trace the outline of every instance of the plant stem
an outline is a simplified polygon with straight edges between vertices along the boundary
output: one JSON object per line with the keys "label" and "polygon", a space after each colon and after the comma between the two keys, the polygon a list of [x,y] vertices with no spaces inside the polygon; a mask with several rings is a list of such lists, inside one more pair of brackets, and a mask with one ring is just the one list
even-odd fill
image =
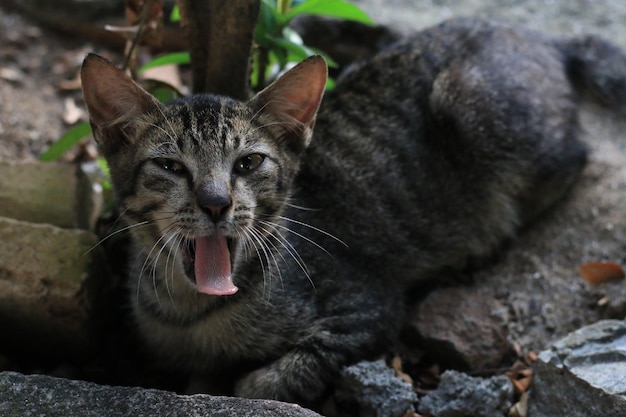
{"label": "plant stem", "polygon": [[225,95],[242,100],[249,99],[249,64],[254,28],[256,24],[260,7],[260,0],[179,0],[181,15],[181,25],[188,39],[191,61],[194,93],[208,92]]}
{"label": "plant stem", "polygon": [[259,46],[258,50],[257,69],[257,73],[256,88],[258,92],[265,87],[266,79],[265,80],[269,58],[269,52],[268,48]]}
{"label": "plant stem", "polygon": [[121,69],[126,70],[130,66],[130,68],[133,78],[136,78],[136,48],[143,32],[149,15],[153,6],[154,0],[147,0],[143,5],[141,19],[137,27],[137,29],[131,41],[126,43],[124,61]]}
{"label": "plant stem", "polygon": [[285,15],[291,8],[292,0],[277,0],[277,9],[278,13]]}

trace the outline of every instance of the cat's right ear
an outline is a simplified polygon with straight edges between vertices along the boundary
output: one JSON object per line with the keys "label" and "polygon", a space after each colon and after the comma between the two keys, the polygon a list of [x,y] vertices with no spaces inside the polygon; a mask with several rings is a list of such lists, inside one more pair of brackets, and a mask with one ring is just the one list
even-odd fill
{"label": "cat's right ear", "polygon": [[158,109],[161,104],[113,64],[104,58],[94,54],[89,54],[84,60],[81,70],[81,78],[83,94],[90,116],[90,121],[95,139],[103,149],[105,155],[120,148],[123,142],[129,140],[132,135],[133,126],[142,114]]}
{"label": "cat's right ear", "polygon": [[312,56],[288,71],[272,84],[260,92],[249,101],[249,105],[258,112],[269,114],[277,123],[269,124],[273,130],[277,131],[278,136],[297,149],[303,149],[308,146],[312,135],[312,129],[315,123],[316,115],[322,99],[327,80],[327,66],[324,58],[320,56]]}

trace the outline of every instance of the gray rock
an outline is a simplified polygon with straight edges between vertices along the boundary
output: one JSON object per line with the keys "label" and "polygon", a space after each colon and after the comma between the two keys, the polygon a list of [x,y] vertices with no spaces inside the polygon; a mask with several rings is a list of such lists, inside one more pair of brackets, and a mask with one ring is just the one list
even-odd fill
{"label": "gray rock", "polygon": [[170,392],[130,387],[109,387],[86,382],[43,376],[27,376],[10,372],[2,372],[0,376],[0,415],[7,416],[33,417],[38,416],[115,417],[148,417],[152,416],[165,417],[181,416],[190,417],[230,417],[234,416],[275,417],[320,417],[319,414],[296,405],[266,400],[252,400],[239,398],[217,397],[201,394],[189,396],[177,395]]}
{"label": "gray rock", "polygon": [[417,397],[410,383],[404,381],[395,374],[394,370],[387,366],[383,360],[376,361],[363,361],[343,369],[341,374],[341,378],[335,393],[337,404],[343,415],[354,415],[362,417],[401,417],[414,409],[414,405],[417,401]]}
{"label": "gray rock", "polygon": [[0,339],[0,351],[26,355],[37,360],[46,358],[60,360],[71,359],[77,361],[88,354],[89,334],[95,319],[100,313],[105,314],[102,303],[106,301],[108,278],[104,258],[98,248],[92,250],[97,241],[96,236],[87,231],[75,229],[62,229],[51,225],[30,223],[0,217],[0,328],[2,332]]}
{"label": "gray rock", "polygon": [[506,336],[507,310],[498,300],[482,295],[472,286],[436,289],[416,306],[410,317],[408,335],[416,340],[418,345],[425,350],[440,363],[452,368],[466,370],[474,370],[499,367],[503,362],[508,363],[513,350]]}
{"label": "gray rock", "polygon": [[66,228],[78,227],[88,229],[92,226],[101,203],[101,193],[97,192],[88,178],[75,164],[59,163],[19,162],[0,161],[0,216],[38,223],[47,223]]}
{"label": "gray rock", "polygon": [[442,374],[440,383],[437,389],[431,392],[421,399],[418,408],[419,413],[441,417],[500,417],[506,414],[513,403],[513,387],[508,378],[504,376],[496,376],[489,378],[472,377],[457,371],[447,371]]}
{"label": "gray rock", "polygon": [[529,417],[559,417],[583,415],[587,417],[626,416],[626,321],[604,320],[575,331],[552,345],[549,349],[540,353],[539,358],[534,365],[533,387],[530,394],[529,409]]}

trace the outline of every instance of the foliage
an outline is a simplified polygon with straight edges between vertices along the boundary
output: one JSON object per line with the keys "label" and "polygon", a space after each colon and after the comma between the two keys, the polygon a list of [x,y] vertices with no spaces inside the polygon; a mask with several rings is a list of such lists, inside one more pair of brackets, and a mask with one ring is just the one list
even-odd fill
{"label": "foliage", "polygon": [[138,71],[141,73],[148,69],[170,64],[175,64],[179,65],[184,64],[190,64],[190,58],[188,52],[176,52],[157,57],[148,62],[140,67]]}
{"label": "foliage", "polygon": [[[254,90],[260,90],[291,64],[299,62],[312,55],[320,52],[306,46],[299,35],[289,27],[290,22],[295,18],[301,15],[319,15],[356,21],[367,24],[373,23],[370,17],[355,5],[345,0],[261,0],[261,6],[258,20],[254,33],[253,70],[251,76],[251,85]],[[188,52],[177,52],[160,56],[142,66],[139,72],[165,64],[190,64],[190,57]],[[170,16],[171,21],[180,21],[179,7],[174,7]],[[325,57],[330,65],[335,65],[331,58]]]}
{"label": "foliage", "polygon": [[82,139],[91,134],[91,128],[89,122],[83,122],[73,127],[67,132],[43,154],[41,155],[39,159],[46,162],[53,161],[60,159],[64,153],[75,146]]}
{"label": "foliage", "polygon": [[[254,31],[253,67],[251,77],[251,85],[254,90],[260,90],[291,65],[320,52],[306,46],[299,35],[289,27],[289,23],[298,16],[307,14],[327,16],[371,24],[372,20],[361,9],[345,0],[260,0],[261,4],[258,21]],[[79,141],[91,134],[89,122],[84,122],[73,127],[46,151],[39,159],[43,161],[56,161],[67,151],[77,145]],[[141,73],[148,69],[169,64],[181,65],[190,63],[189,52],[183,51],[163,55],[155,58],[140,67],[136,72]],[[161,100],[167,101],[175,97],[175,89],[160,84],[157,88],[149,91]],[[180,21],[179,9],[176,5],[170,15],[170,21]],[[330,65],[336,65],[330,58],[326,57]],[[330,79],[328,88],[332,88],[333,83]]]}
{"label": "foliage", "polygon": [[[289,23],[298,16],[308,14],[325,16],[357,21],[368,24],[373,22],[360,8],[344,0],[262,0],[258,21],[254,33],[254,39],[256,47],[253,53],[252,87],[258,90],[261,89],[292,63],[300,62],[307,57],[319,52],[312,49],[303,44],[301,37],[289,27]],[[335,64],[327,57],[331,66]]]}

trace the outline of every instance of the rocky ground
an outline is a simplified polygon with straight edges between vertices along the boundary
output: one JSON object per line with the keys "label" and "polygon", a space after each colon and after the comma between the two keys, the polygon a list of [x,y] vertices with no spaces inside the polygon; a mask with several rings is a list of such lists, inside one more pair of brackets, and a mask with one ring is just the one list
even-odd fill
{"label": "rocky ground", "polygon": [[[488,368],[501,366],[515,356],[545,349],[549,344],[584,325],[605,318],[623,319],[626,314],[626,287],[623,281],[592,285],[582,279],[578,271],[580,264],[603,260],[625,265],[626,227],[622,210],[626,205],[626,120],[604,110],[587,104],[581,116],[584,139],[591,151],[590,162],[581,179],[563,203],[520,237],[494,265],[474,274],[472,283],[458,288],[434,290],[416,309],[412,327],[407,330],[408,338],[431,347],[432,352],[442,354],[432,360],[446,366],[445,361],[486,374]],[[80,38],[61,35],[0,7],[0,160],[33,160],[77,120],[85,117],[76,78],[80,61],[89,50],[114,57],[115,52],[95,43],[89,43]],[[415,30],[454,16],[475,15],[504,19],[560,36],[573,36],[584,33],[599,34],[626,48],[626,3],[621,0],[572,1],[544,0],[474,0],[459,2],[448,0],[429,1],[413,0],[359,0],[359,4],[376,20],[402,31]],[[453,341],[459,345],[449,352],[440,340]],[[462,345],[471,345],[471,352],[464,351]],[[439,324],[428,328],[427,323]]]}

